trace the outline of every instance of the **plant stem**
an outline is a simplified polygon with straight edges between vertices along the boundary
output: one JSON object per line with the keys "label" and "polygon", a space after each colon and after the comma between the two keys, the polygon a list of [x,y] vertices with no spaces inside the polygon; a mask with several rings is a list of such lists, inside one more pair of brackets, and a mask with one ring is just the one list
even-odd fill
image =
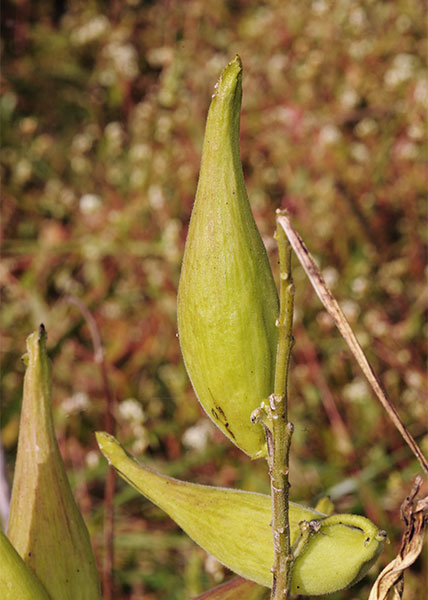
{"label": "plant stem", "polygon": [[[270,425],[266,430],[268,449],[268,459],[271,482],[272,510],[273,514],[272,523],[274,550],[273,581],[271,600],[287,600],[290,594],[293,559],[290,544],[289,515],[289,454],[293,425],[288,422],[287,388],[290,357],[293,343],[292,330],[294,299],[294,286],[291,274],[291,247],[283,229],[278,224],[275,236],[278,245],[280,272],[279,294],[280,298],[280,312],[277,324],[279,332],[275,371],[274,392],[270,397],[268,410]],[[277,211],[277,216],[281,215],[284,211]]]}
{"label": "plant stem", "polygon": [[[102,580],[103,596],[104,600],[112,600],[113,594],[114,542],[114,498],[116,475],[116,470],[110,465],[105,483],[104,494],[104,504],[105,508],[104,523],[104,546],[105,550],[102,567]],[[115,421],[114,417],[115,407],[115,397],[110,387],[103,346],[99,329],[95,319],[90,311],[87,307],[81,300],[74,296],[68,296],[65,301],[78,307],[88,325],[94,349],[94,359],[100,368],[104,394],[106,399],[105,428],[106,432],[112,435],[115,435]]]}

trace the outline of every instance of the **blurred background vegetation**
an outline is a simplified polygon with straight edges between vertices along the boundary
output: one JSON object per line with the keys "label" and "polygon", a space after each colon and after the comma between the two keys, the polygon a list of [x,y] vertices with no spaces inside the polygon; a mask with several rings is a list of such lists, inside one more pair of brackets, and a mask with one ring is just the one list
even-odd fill
{"label": "blurred background vegetation", "polygon": [[[176,292],[185,239],[196,186],[205,119],[213,87],[223,66],[238,52],[244,63],[241,155],[252,208],[274,265],[274,214],[277,206],[288,209],[413,436],[428,451],[426,379],[427,291],[424,282],[426,263],[426,112],[428,107],[426,13],[420,0],[300,0],[188,0],[184,1],[4,0],[2,18],[2,95],[0,99],[2,199],[1,325],[2,329],[2,434],[8,481],[12,482],[21,404],[25,337],[44,322],[54,371],[54,411],[59,442],[78,503],[89,527],[98,560],[103,560],[103,489],[107,466],[96,448],[93,430],[103,429],[107,402],[88,327],[78,308],[65,301],[71,294],[92,312],[103,338],[110,387],[116,399],[117,436],[131,452],[165,473],[196,482],[270,492],[265,462],[252,462],[217,432],[196,401],[182,363],[176,332]],[[387,531],[391,540],[378,564],[385,564],[396,554],[401,531],[399,507],[421,469],[383,412],[296,261],[294,275],[297,288],[295,336],[290,397],[295,432],[292,445],[291,498],[310,504],[328,492],[341,512],[362,512]],[[230,577],[228,571],[193,544],[166,516],[122,481],[116,483],[115,598],[184,600]],[[422,598],[427,566],[422,557],[406,576],[406,598]],[[360,585],[329,598],[364,599],[375,576],[375,570]]]}

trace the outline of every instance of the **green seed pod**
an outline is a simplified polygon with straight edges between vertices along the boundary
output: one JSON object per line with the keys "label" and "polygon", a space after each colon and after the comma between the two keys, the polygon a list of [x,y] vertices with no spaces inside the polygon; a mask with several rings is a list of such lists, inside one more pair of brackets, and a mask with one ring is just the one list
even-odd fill
{"label": "green seed pod", "polygon": [[100,598],[99,585],[94,558],[87,529],[73,498],[55,436],[51,405],[51,370],[46,351],[46,335],[43,325],[38,333],[34,333],[27,338],[26,370],[16,463],[11,502],[8,530],[9,539],[26,564],[36,575],[54,600],[96,600]]}
{"label": "green seed pod", "polygon": [[245,187],[240,159],[239,144],[240,109],[242,92],[241,81],[242,64],[238,56],[224,70],[216,86],[207,120],[198,186],[187,238],[178,292],[178,333],[185,365],[198,399],[210,417],[228,438],[251,457],[258,457],[267,454],[263,426],[251,424],[250,414],[273,391],[274,369],[277,340],[276,320],[278,316],[278,301],[276,289],[266,252],[251,211]]}
{"label": "green seed pod", "polygon": [[330,498],[331,497],[325,496],[321,498],[320,498],[315,507],[316,510],[327,515],[333,514],[334,510],[334,505]]}
{"label": "green seed pod", "polygon": [[50,600],[46,591],[41,583],[34,574],[27,566],[14,548],[4,533],[0,530],[0,597],[3,600]]}
{"label": "green seed pod", "polygon": [[[272,585],[273,544],[270,524],[272,512],[271,498],[267,495],[193,484],[166,477],[144,467],[127,454],[114,438],[104,433],[96,433],[97,439],[101,451],[122,477],[149,499],[163,509],[197,543],[229,568],[241,576],[268,587]],[[328,517],[312,509],[290,502],[289,507],[290,536],[292,545],[300,534],[299,524],[303,521],[319,521],[319,531],[310,538],[304,549],[295,562],[292,581],[292,592],[306,595],[317,595],[330,593],[348,587],[363,577],[382,550],[386,535],[364,517],[355,515],[333,515]]]}

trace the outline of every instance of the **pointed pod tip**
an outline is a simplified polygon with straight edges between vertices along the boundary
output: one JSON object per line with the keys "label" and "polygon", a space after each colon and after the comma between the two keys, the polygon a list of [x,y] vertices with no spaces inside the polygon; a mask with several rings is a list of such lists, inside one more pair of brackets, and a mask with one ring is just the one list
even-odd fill
{"label": "pointed pod tip", "polygon": [[105,432],[100,431],[96,431],[95,434],[96,440],[101,450],[102,450],[104,446],[108,445],[110,441],[110,443],[114,440],[113,436]]}
{"label": "pointed pod tip", "polygon": [[39,327],[38,334],[38,342],[43,351],[45,351],[46,347],[47,336],[47,332],[45,327],[43,323],[41,323]]}
{"label": "pointed pod tip", "polygon": [[29,335],[26,340],[26,345],[27,351],[23,358],[24,364],[28,367],[32,360],[46,360],[47,358],[46,342],[47,338],[47,332],[45,327],[42,323],[38,329]]}
{"label": "pointed pod tip", "polygon": [[115,455],[117,457],[125,452],[120,444],[115,437],[105,432],[98,431],[94,433],[100,450],[104,456],[109,462],[112,461],[112,457]]}
{"label": "pointed pod tip", "polygon": [[238,54],[236,55],[233,60],[229,62],[223,70],[218,81],[215,86],[215,92],[212,97],[224,97],[230,94],[232,94],[240,82],[240,78],[242,71],[242,62]]}
{"label": "pointed pod tip", "polygon": [[237,53],[232,61],[230,61],[229,65],[236,64],[237,64],[242,71],[242,61],[239,55]]}

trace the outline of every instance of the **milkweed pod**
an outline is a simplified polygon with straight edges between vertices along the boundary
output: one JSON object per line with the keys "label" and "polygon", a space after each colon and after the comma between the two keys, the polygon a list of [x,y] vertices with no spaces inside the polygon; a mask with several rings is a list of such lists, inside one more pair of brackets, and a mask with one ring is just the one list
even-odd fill
{"label": "milkweed pod", "polygon": [[[267,587],[272,585],[273,544],[270,524],[272,512],[271,498],[267,495],[188,483],[164,476],[144,467],[127,454],[114,438],[104,433],[96,433],[97,439],[101,451],[122,477],[149,499],[165,511],[198,544],[233,571],[244,577]],[[300,533],[299,522],[319,520],[319,531],[309,541],[304,551],[295,562],[292,581],[292,592],[305,595],[319,595],[333,592],[349,586],[364,576],[382,549],[385,535],[366,518],[355,515],[333,515],[328,517],[310,508],[291,502],[289,506],[290,538],[293,545]]]}
{"label": "milkweed pod", "polygon": [[4,533],[0,530],[0,599],[5,600],[50,600],[46,591],[41,583],[25,563],[16,551]]}
{"label": "milkweed pod", "polygon": [[315,507],[316,510],[325,514],[328,515],[332,514],[334,511],[334,505],[330,498],[331,497],[325,496],[321,498],[320,498],[317,503]]}
{"label": "milkweed pod", "polygon": [[263,427],[250,422],[251,413],[273,390],[274,365],[277,341],[276,321],[278,314],[278,299],[275,285],[265,249],[253,217],[246,192],[240,159],[239,142],[242,64],[237,56],[224,70],[216,86],[207,119],[198,186],[185,248],[178,293],[178,328],[180,344],[187,371],[198,399],[209,416],[228,438],[251,457],[266,455],[265,437]]}
{"label": "milkweed pod", "polygon": [[39,331],[27,337],[26,369],[16,464],[13,485],[8,530],[8,536],[11,542],[28,567],[34,572],[53,600],[96,600],[100,598],[98,578],[88,532],[73,498],[55,436],[51,405],[51,369],[46,350],[46,330],[41,326]]}

